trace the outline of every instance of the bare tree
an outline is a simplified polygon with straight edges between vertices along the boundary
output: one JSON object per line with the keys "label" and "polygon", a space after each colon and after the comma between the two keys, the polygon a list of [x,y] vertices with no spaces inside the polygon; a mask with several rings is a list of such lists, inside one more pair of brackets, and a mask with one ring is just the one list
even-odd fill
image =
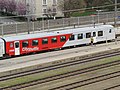
{"label": "bare tree", "polygon": [[93,4],[94,0],[85,0],[85,1],[87,5],[87,7],[92,7],[92,2]]}
{"label": "bare tree", "polygon": [[84,0],[65,0],[59,4],[59,6],[64,13],[65,18],[66,17],[70,17],[73,12],[70,12],[70,10],[78,9],[86,7],[86,4]]}
{"label": "bare tree", "polygon": [[0,0],[0,10],[3,11],[4,11],[8,13],[18,12],[18,14],[23,15],[27,14],[26,13],[26,5],[24,3],[20,2],[18,2],[18,5],[15,0]]}
{"label": "bare tree", "polygon": [[16,11],[16,4],[15,0],[8,0],[8,9],[7,7],[8,12],[12,13],[11,14]]}
{"label": "bare tree", "polygon": [[94,6],[107,5],[105,4],[109,5],[107,4],[112,4],[114,3],[110,0],[94,0],[92,3],[93,7]]}
{"label": "bare tree", "polygon": [[4,0],[0,0],[0,10],[3,11],[4,7]]}
{"label": "bare tree", "polygon": [[9,4],[8,0],[0,0],[0,7],[1,11],[3,11],[7,12],[8,8],[8,2]]}
{"label": "bare tree", "polygon": [[26,13],[26,8],[27,8],[25,4],[21,2],[20,1],[17,5],[17,9],[16,9],[19,15],[25,15]]}

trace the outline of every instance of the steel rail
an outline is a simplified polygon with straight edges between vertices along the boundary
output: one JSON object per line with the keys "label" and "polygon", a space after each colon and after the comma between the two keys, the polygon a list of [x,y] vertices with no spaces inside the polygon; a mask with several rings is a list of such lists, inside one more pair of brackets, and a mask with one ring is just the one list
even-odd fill
{"label": "steel rail", "polygon": [[85,63],[90,62],[96,61],[103,58],[106,58],[118,55],[120,55],[120,51],[115,51],[115,52],[104,54],[100,54],[95,56],[83,58],[83,59],[69,61],[65,62],[61,62],[60,64],[55,64],[48,66],[44,67],[40,68],[42,67],[35,69],[26,71],[18,73],[8,75],[2,76],[0,77],[0,81],[8,80],[11,79],[20,77],[29,75],[39,73],[48,71],[53,70],[60,68],[68,67],[73,65]]}
{"label": "steel rail", "polygon": [[[104,64],[98,65],[91,67],[86,68],[79,70],[71,72],[70,72],[63,74],[49,77],[45,78],[41,80],[42,79],[38,80],[37,80],[30,82],[20,84],[7,87],[1,88],[0,89],[6,89],[11,88],[18,89],[28,87],[32,85],[36,85],[42,83],[53,81],[55,80],[64,78],[76,75],[89,72],[104,68],[110,67],[111,66],[120,64],[120,61],[114,61],[116,62],[112,62]],[[67,74],[69,75],[66,75]]]}

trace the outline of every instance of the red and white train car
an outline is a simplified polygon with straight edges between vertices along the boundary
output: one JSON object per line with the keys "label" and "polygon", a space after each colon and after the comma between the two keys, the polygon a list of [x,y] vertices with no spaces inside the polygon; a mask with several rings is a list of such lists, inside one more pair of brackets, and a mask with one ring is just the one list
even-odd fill
{"label": "red and white train car", "polygon": [[34,52],[37,52],[45,50],[60,48],[71,46],[79,45],[84,44],[90,43],[91,42],[91,38],[92,36],[94,40],[93,43],[101,42],[102,41],[111,40],[115,39],[115,31],[113,26],[109,25],[102,25],[100,26],[92,27],[76,28],[64,30],[59,31],[55,31],[40,33],[35,34],[19,35],[7,37],[4,37],[0,38],[0,57],[7,56],[13,56],[26,54]]}

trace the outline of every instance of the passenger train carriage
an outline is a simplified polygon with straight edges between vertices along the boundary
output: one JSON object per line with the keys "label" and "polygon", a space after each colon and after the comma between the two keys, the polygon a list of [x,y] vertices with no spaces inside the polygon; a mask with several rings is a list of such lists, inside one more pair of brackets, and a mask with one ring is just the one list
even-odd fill
{"label": "passenger train carriage", "polygon": [[91,37],[93,37],[93,43],[95,43],[108,40],[114,40],[115,38],[115,31],[113,26],[109,25],[99,25],[101,26],[92,27],[76,28],[64,30],[59,31],[55,31],[39,33],[34,34],[20,35],[5,37],[1,37],[0,40],[0,57],[11,56],[21,55],[30,53],[35,52],[37,52],[45,50],[60,48],[72,46],[78,45],[91,43]]}

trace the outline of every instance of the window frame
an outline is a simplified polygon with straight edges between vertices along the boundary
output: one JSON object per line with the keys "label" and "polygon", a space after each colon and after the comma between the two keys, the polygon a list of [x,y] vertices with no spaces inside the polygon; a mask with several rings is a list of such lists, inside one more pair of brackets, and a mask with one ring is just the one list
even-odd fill
{"label": "window frame", "polygon": [[[44,38],[42,38],[42,44],[43,45],[49,44],[48,43],[48,38]],[[46,42],[45,42],[43,42],[43,39],[45,41],[45,39],[46,39]]]}
{"label": "window frame", "polygon": [[57,5],[57,0],[51,0],[53,1],[53,5]]}
{"label": "window frame", "polygon": [[47,13],[47,9],[45,8],[43,8],[43,14],[46,14]]}
{"label": "window frame", "polygon": [[20,43],[19,42],[15,42],[15,48],[19,48],[20,47]]}
{"label": "window frame", "polygon": [[53,13],[57,13],[57,8],[54,7],[53,9]]}
{"label": "window frame", "polygon": [[[91,38],[91,33],[92,32],[88,32],[86,33],[86,38]],[[89,37],[87,34],[90,34]]]}
{"label": "window frame", "polygon": [[12,42],[10,42],[10,48],[14,48],[14,43]]}
{"label": "window frame", "polygon": [[[28,47],[29,46],[29,42],[26,40],[24,41],[22,41],[22,48],[23,47]],[[27,46],[24,46],[23,43],[24,45],[26,41],[27,42]]]}
{"label": "window frame", "polygon": [[[77,39],[80,40],[78,39],[83,39],[83,33],[79,33],[81,34],[77,34]],[[78,36],[81,35],[80,37]]]}
{"label": "window frame", "polygon": [[[66,40],[66,36],[60,36],[60,41],[61,42],[65,42]],[[65,39],[62,39],[61,37],[65,37]]]}
{"label": "window frame", "polygon": [[[98,37],[103,36],[103,34],[103,31],[98,31]],[[101,34],[100,32],[101,32],[102,32]]]}
{"label": "window frame", "polygon": [[[33,40],[32,39],[32,46],[38,46],[39,44],[39,40],[37,39]],[[37,41],[37,44],[33,44],[35,43],[33,41]]]}
{"label": "window frame", "polygon": [[47,5],[47,0],[42,0],[42,4],[44,5]]}
{"label": "window frame", "polygon": [[[75,35],[72,35],[69,37],[69,41],[71,41],[75,40]],[[71,38],[71,36],[72,36],[72,37]]]}
{"label": "window frame", "polygon": [[96,32],[93,32],[93,37],[96,37]]}
{"label": "window frame", "polygon": [[112,29],[109,29],[109,33],[112,33]]}
{"label": "window frame", "polygon": [[[53,37],[52,39],[51,37],[51,43],[57,43],[57,37]],[[53,39],[54,39],[56,38],[56,40],[54,42]]]}

